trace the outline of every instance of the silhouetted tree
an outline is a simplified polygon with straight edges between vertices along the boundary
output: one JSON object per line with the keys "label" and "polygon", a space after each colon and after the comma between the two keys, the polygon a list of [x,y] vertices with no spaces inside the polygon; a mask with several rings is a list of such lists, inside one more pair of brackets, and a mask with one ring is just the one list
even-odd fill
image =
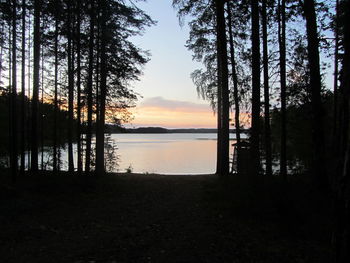
{"label": "silhouetted tree", "polygon": [[233,37],[232,24],[233,23],[232,18],[232,13],[231,15],[232,10],[230,2],[227,2],[227,10],[228,8],[227,14],[229,37],[230,54],[231,68],[232,79],[233,85],[233,96],[235,111],[235,115],[234,119],[235,125],[235,132],[237,144],[237,162],[236,167],[237,165],[237,171],[239,171],[240,161],[241,146],[240,129],[240,108],[239,104],[238,87],[238,80],[236,67],[237,67],[236,63],[234,41]]}
{"label": "silhouetted tree", "polygon": [[286,104],[286,9],[286,5],[285,0],[280,0],[278,3],[278,26],[279,56],[280,79],[281,99],[281,142],[280,165],[280,175],[286,178],[287,174],[287,157],[286,153],[287,129]]}
{"label": "silhouetted tree", "polygon": [[26,49],[26,1],[22,0],[22,15],[21,13],[22,19],[22,43],[21,47],[22,51],[21,58],[22,62],[21,67],[21,104],[20,125],[20,161],[21,159],[20,168],[20,174],[24,176],[25,166],[25,122],[26,118],[25,99],[25,65],[26,55],[25,57]]}
{"label": "silhouetted tree", "polygon": [[32,128],[31,135],[31,170],[34,172],[38,171],[38,111],[39,89],[39,82],[40,78],[39,74],[40,68],[40,45],[41,47],[40,28],[41,0],[34,0],[34,31],[33,48],[34,52],[33,57],[33,84],[32,107],[32,114],[31,119],[32,117],[31,128]]}
{"label": "silhouetted tree", "polygon": [[325,163],[325,142],[323,116],[323,111],[321,99],[321,76],[320,71],[319,48],[319,44],[314,0],[305,0],[303,4],[304,15],[306,20],[306,24],[308,45],[308,54],[310,78],[311,101],[312,107],[312,121],[313,143],[313,175],[317,178],[316,181],[320,184],[322,188],[327,189],[328,187],[328,181]]}
{"label": "silhouetted tree", "polygon": [[262,31],[263,53],[263,64],[264,84],[263,82],[264,88],[264,119],[265,147],[266,169],[266,175],[272,175],[272,162],[271,143],[271,139],[270,116],[270,95],[269,88],[270,90],[269,81],[269,67],[268,48],[267,17],[267,0],[262,0],[261,16],[262,22]]}
{"label": "silhouetted tree", "polygon": [[251,146],[252,172],[254,175],[258,175],[260,170],[260,154],[259,150],[260,144],[260,140],[259,136],[260,134],[260,48],[259,25],[259,11],[258,0],[251,0],[251,5],[252,33],[252,113],[251,136]]}

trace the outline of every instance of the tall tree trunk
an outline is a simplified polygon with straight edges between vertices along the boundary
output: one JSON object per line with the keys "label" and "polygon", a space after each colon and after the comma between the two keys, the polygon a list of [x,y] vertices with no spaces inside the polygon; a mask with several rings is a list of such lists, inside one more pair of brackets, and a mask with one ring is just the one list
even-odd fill
{"label": "tall tree trunk", "polygon": [[92,110],[93,110],[92,106],[93,102],[92,93],[93,71],[93,59],[94,37],[95,20],[94,5],[94,0],[90,0],[90,22],[89,45],[89,64],[88,69],[87,92],[87,122],[86,139],[86,143],[85,166],[85,172],[88,173],[90,172],[91,158],[90,159],[91,154],[91,150],[92,128]]}
{"label": "tall tree trunk", "polygon": [[280,174],[283,178],[287,176],[287,171],[286,148],[286,140],[287,136],[286,135],[287,131],[286,126],[286,71],[286,42],[285,40],[286,36],[285,32],[286,28],[285,13],[285,0],[281,0],[282,2],[279,1],[278,5],[279,11],[279,22],[278,26],[279,30],[278,29],[279,50],[280,72],[280,78],[281,100],[281,147],[280,152],[281,150],[280,161]]}
{"label": "tall tree trunk", "polygon": [[0,33],[1,38],[0,47],[0,84],[2,81],[2,76],[3,60],[3,49],[4,49],[3,47],[5,31],[4,28],[4,21],[0,21],[1,23],[1,29]]}
{"label": "tall tree trunk", "polygon": [[55,59],[54,64],[54,118],[53,137],[54,135],[53,142],[53,172],[57,172],[58,159],[57,161],[58,154],[57,152],[58,130],[58,79],[58,32],[59,28],[58,11],[58,0],[56,0],[55,3],[55,9],[56,7],[55,16],[55,25],[54,46],[54,55]]}
{"label": "tall tree trunk", "polygon": [[11,156],[10,154],[11,160],[11,173],[13,182],[17,181],[16,180],[18,167],[17,156],[18,152],[17,151],[17,111],[17,57],[17,50],[16,46],[17,42],[17,5],[16,0],[12,0],[12,40],[12,74],[11,97],[11,126],[12,124],[11,130],[12,134],[11,135]]}
{"label": "tall tree trunk", "polygon": [[217,32],[217,44],[218,76],[218,85],[221,89],[222,102],[221,125],[222,132],[221,151],[222,154],[221,159],[220,175],[229,175],[229,99],[228,76],[228,69],[227,50],[226,27],[225,23],[224,6],[224,1],[216,0],[215,3],[216,8]]}
{"label": "tall tree trunk", "polygon": [[263,51],[263,61],[264,83],[264,115],[265,137],[265,147],[266,169],[266,175],[272,175],[272,165],[271,142],[271,138],[270,115],[270,105],[269,82],[269,74],[268,45],[267,22],[267,17],[266,13],[267,11],[266,0],[262,0],[262,10],[261,14],[262,16],[262,29]]}
{"label": "tall tree trunk", "polygon": [[26,1],[22,0],[22,52],[21,57],[22,61],[21,68],[21,112],[20,117],[21,115],[20,126],[21,137],[20,140],[20,155],[21,153],[20,173],[23,177],[25,169],[25,122],[26,118],[25,103],[25,57],[26,48],[25,46],[26,42],[25,40],[26,24]]}
{"label": "tall tree trunk", "polygon": [[44,82],[44,50],[43,45],[41,51],[42,51],[41,60],[41,96],[40,115],[40,120],[41,122],[40,129],[41,150],[41,169],[43,172],[44,168],[44,125]]}
{"label": "tall tree trunk", "polygon": [[339,0],[336,0],[336,8],[335,29],[335,43],[334,64],[334,79],[333,90],[334,94],[333,103],[333,131],[334,141],[336,141],[336,137],[338,125],[337,126],[338,120],[338,90],[338,75],[339,69],[338,71],[339,53],[339,23]]}
{"label": "tall tree trunk", "polygon": [[82,1],[78,0],[77,3],[76,9],[77,13],[77,41],[76,39],[77,45],[77,98],[77,156],[77,162],[78,174],[81,175],[82,169],[82,157],[81,138],[81,35],[80,37],[81,31],[80,33],[81,27],[81,16],[79,10]]}
{"label": "tall tree trunk", "polygon": [[106,44],[108,41],[107,37],[106,14],[106,1],[102,0],[100,7],[102,11],[101,20],[101,43],[103,43],[101,46],[101,75],[100,92],[100,96],[99,105],[100,103],[99,119],[97,123],[96,136],[96,170],[97,174],[101,175],[104,171],[104,138],[105,116],[105,108],[107,89],[107,75],[106,48]]}
{"label": "tall tree trunk", "polygon": [[[222,161],[222,136],[223,138],[222,129],[222,87],[221,87],[218,82],[217,89],[217,155],[216,174],[220,175],[219,174],[221,173]],[[220,66],[219,63],[220,63],[218,60],[218,79],[220,74],[219,71]]]}
{"label": "tall tree trunk", "polygon": [[27,159],[27,163],[28,167],[27,168],[29,172],[31,169],[31,142],[32,138],[31,134],[32,130],[31,126],[32,122],[31,114],[32,108],[32,104],[30,100],[32,94],[31,91],[31,49],[32,45],[31,38],[32,40],[31,25],[31,15],[29,11],[28,20],[28,38],[27,51],[28,49],[27,70],[28,74],[27,75],[27,95],[28,99],[27,108],[27,121],[26,119],[27,127],[27,146],[28,150]]}
{"label": "tall tree trunk", "polygon": [[[346,151],[343,158],[342,169],[337,191],[336,208],[336,218],[337,218],[335,235],[336,239],[336,263],[345,263],[350,261],[350,184],[350,142],[349,137],[347,137],[346,146]],[[342,105],[347,105],[345,108],[340,106],[339,111],[349,111],[348,107],[350,100],[350,28],[349,24],[346,20],[350,15],[350,0],[343,0],[342,5],[344,31],[344,37],[343,41],[344,53],[342,62],[343,64],[342,73],[340,79],[340,89],[344,98],[347,102]],[[342,116],[347,117],[341,120],[347,123],[349,122],[349,116],[348,113]]]}
{"label": "tall tree trunk", "polygon": [[236,69],[235,51],[234,44],[232,28],[232,13],[231,15],[232,10],[230,2],[227,2],[228,14],[228,21],[229,35],[230,55],[232,76],[233,86],[233,91],[235,110],[235,129],[237,153],[237,161],[236,168],[237,166],[237,171],[240,171],[240,160],[241,160],[240,156],[241,148],[240,127],[240,119],[239,121],[240,110],[238,92],[238,81]]}
{"label": "tall tree trunk", "polygon": [[74,107],[74,73],[72,59],[72,25],[71,17],[72,15],[71,2],[68,2],[68,29],[67,27],[68,33],[68,50],[67,54],[68,58],[68,117],[69,121],[68,130],[68,168],[69,172],[74,172],[74,168],[73,147],[73,129]]}
{"label": "tall tree trunk", "polygon": [[251,151],[252,165],[252,169],[251,173],[254,175],[258,175],[260,171],[260,151],[259,153],[260,139],[259,137],[260,133],[260,120],[259,122],[260,114],[260,48],[259,25],[259,11],[258,0],[251,0],[252,18],[252,113],[251,136]]}
{"label": "tall tree trunk", "polygon": [[314,0],[304,0],[304,13],[306,20],[306,24],[308,44],[308,56],[310,75],[310,86],[311,92],[312,114],[313,152],[313,174],[317,183],[319,183],[320,187],[328,191],[329,184],[326,171],[325,160],[325,151],[324,146],[325,142],[324,138],[323,113],[321,98],[321,78],[320,71],[319,48],[318,50],[319,44],[316,21],[315,5]]}
{"label": "tall tree trunk", "polygon": [[34,56],[33,61],[34,59],[33,72],[33,85],[32,108],[32,121],[31,126],[32,124],[31,143],[32,141],[31,148],[31,172],[38,172],[38,109],[39,87],[39,82],[40,76],[39,78],[40,64],[40,47],[41,43],[40,34],[40,18],[41,0],[34,0],[34,44],[33,42],[34,50]]}
{"label": "tall tree trunk", "polygon": [[[100,65],[101,67],[100,60],[101,55],[100,52],[101,52],[100,48],[101,32],[100,27],[100,23],[98,22],[96,26],[97,27],[96,32],[97,32],[95,45],[96,47],[96,53],[95,58],[96,56],[95,67],[95,92],[96,100],[95,98],[96,116],[96,123],[100,122],[99,121],[100,107],[100,92],[99,88],[100,80]],[[97,17],[96,18],[97,21],[100,21],[101,17],[100,14],[96,14]]]}

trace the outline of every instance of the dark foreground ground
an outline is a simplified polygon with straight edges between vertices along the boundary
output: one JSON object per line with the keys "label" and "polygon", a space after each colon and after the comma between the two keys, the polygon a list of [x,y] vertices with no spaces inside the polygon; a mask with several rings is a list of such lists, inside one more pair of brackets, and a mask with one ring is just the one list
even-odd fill
{"label": "dark foreground ground", "polygon": [[290,182],[287,187],[274,179],[257,182],[253,185],[251,180],[237,177],[225,179],[212,175],[190,176],[171,176],[126,174],[105,176],[98,179],[63,175],[59,177],[52,176],[20,178],[16,189],[11,189],[4,179],[0,184],[0,262],[170,262],[281,262],[331,262],[331,226],[332,222],[330,205],[308,187],[298,182]]}

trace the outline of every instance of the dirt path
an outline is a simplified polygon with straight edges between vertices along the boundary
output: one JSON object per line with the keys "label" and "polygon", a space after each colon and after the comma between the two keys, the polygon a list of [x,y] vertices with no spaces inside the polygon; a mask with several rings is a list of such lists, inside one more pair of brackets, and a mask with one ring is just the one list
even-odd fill
{"label": "dirt path", "polygon": [[328,262],[321,260],[327,252],[317,256],[323,248],[316,242],[301,239],[280,228],[276,228],[269,222],[243,217],[235,213],[230,205],[218,201],[215,191],[224,184],[216,176],[168,176],[146,175],[123,175],[84,184],[69,181],[55,184],[45,182],[37,184],[23,193],[1,202],[3,212],[0,217],[1,228],[0,248],[1,262],[183,262]]}

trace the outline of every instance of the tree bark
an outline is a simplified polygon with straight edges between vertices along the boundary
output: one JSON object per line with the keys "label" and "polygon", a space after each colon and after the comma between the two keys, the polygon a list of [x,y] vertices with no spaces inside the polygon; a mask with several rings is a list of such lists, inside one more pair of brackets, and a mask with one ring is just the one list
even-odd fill
{"label": "tree bark", "polygon": [[263,51],[263,61],[264,83],[264,115],[265,137],[265,149],[266,167],[265,171],[266,175],[272,175],[272,165],[271,142],[271,138],[270,115],[270,104],[269,81],[269,71],[268,48],[268,44],[267,21],[267,17],[266,13],[267,11],[266,0],[262,0],[262,13],[261,11],[262,18],[262,29]]}
{"label": "tree bark", "polygon": [[69,172],[74,172],[74,168],[73,145],[73,129],[74,107],[74,71],[72,63],[72,24],[72,18],[71,20],[72,13],[71,4],[72,3],[68,2],[68,24],[67,28],[68,34],[68,50],[67,54],[68,58],[68,117],[69,121],[68,130],[68,168]]}
{"label": "tree bark", "polygon": [[57,173],[58,167],[58,159],[57,161],[58,153],[57,145],[58,137],[58,32],[59,28],[58,11],[58,0],[56,0],[55,3],[55,9],[56,7],[55,16],[55,25],[54,46],[54,55],[55,59],[54,64],[54,125],[53,130],[54,128],[53,135],[54,135],[53,142],[53,171]]}
{"label": "tree bark", "polygon": [[81,35],[80,37],[81,31],[81,18],[80,11],[79,9],[81,5],[81,1],[79,0],[77,2],[76,10],[77,12],[77,41],[76,39],[77,45],[77,98],[77,162],[78,174],[81,175],[82,171],[82,159],[81,138]]}
{"label": "tree bark", "polygon": [[217,45],[218,75],[218,85],[221,89],[222,101],[221,126],[222,132],[221,145],[221,154],[222,152],[221,160],[220,175],[229,175],[229,100],[228,77],[228,69],[227,50],[226,27],[225,23],[224,6],[224,1],[216,0],[215,3],[216,8],[217,30]]}
{"label": "tree bark", "polygon": [[20,125],[21,125],[20,130],[21,134],[20,143],[20,151],[21,155],[20,160],[21,158],[20,169],[20,173],[23,177],[25,170],[25,122],[26,118],[25,103],[25,59],[26,46],[25,48],[26,43],[25,38],[26,28],[26,1],[22,0],[22,52],[21,57],[22,61],[21,68],[21,115],[20,113],[21,118]]}
{"label": "tree bark", "polygon": [[[342,165],[342,169],[337,191],[336,208],[336,217],[337,219],[335,235],[336,239],[336,263],[342,263],[349,262],[350,258],[350,141],[348,136],[345,143],[346,145],[346,150]],[[349,105],[350,97],[350,27],[348,22],[344,21],[344,34],[343,45],[344,49],[342,73],[340,79],[340,87],[344,100],[348,101],[342,105],[348,105]],[[350,14],[350,0],[345,0],[342,2],[343,16],[344,18],[348,18]],[[348,123],[349,121],[349,113],[341,115],[344,117],[341,121]],[[344,107],[340,107],[338,111],[349,111],[348,106]]]}
{"label": "tree bark", "polygon": [[281,101],[281,145],[280,152],[281,150],[280,161],[280,174],[283,178],[287,176],[287,170],[286,147],[286,140],[287,136],[286,121],[287,121],[286,116],[286,42],[285,40],[286,36],[285,29],[286,31],[285,6],[285,0],[281,0],[282,2],[279,1],[278,5],[279,11],[279,26],[278,35],[279,45],[280,77]]}
{"label": "tree bark", "polygon": [[39,90],[39,86],[40,56],[40,48],[41,44],[40,33],[40,18],[41,0],[34,0],[34,38],[33,42],[34,50],[33,61],[34,59],[33,70],[33,85],[32,108],[32,124],[31,122],[32,127],[31,142],[32,140],[31,149],[31,172],[38,172],[38,106]]}
{"label": "tree bark", "polygon": [[232,10],[230,2],[227,2],[228,13],[228,17],[229,39],[230,51],[231,69],[232,73],[233,89],[233,93],[235,109],[235,133],[236,137],[237,157],[237,164],[236,162],[237,171],[240,171],[240,160],[241,160],[240,156],[241,148],[240,127],[240,118],[239,120],[240,110],[238,92],[238,81],[236,69],[236,65],[235,52],[233,36],[232,27]]}
{"label": "tree bark", "polygon": [[313,174],[317,183],[319,184],[322,189],[327,190],[329,186],[326,170],[325,161],[325,151],[324,147],[325,143],[324,136],[323,115],[323,111],[321,99],[321,77],[320,73],[319,44],[316,19],[315,6],[314,0],[305,0],[303,8],[306,21],[307,36],[308,42],[308,56],[310,75],[311,102],[312,106],[312,118],[313,152]]}
{"label": "tree bark", "polygon": [[91,150],[92,128],[92,112],[93,108],[92,107],[93,101],[92,94],[93,62],[94,35],[95,21],[94,4],[94,0],[90,0],[90,22],[89,45],[89,64],[88,69],[87,92],[87,120],[86,143],[85,166],[85,171],[87,174],[90,172],[91,160]]}
{"label": "tree bark", "polygon": [[259,11],[258,0],[251,0],[252,20],[252,113],[251,136],[251,157],[252,163],[251,170],[252,168],[251,174],[257,176],[260,171],[260,154],[259,150],[260,144],[260,137],[259,139],[260,131],[260,68],[260,48],[259,25]]}
{"label": "tree bark", "polygon": [[106,1],[102,0],[100,7],[102,11],[101,20],[101,44],[102,42],[101,49],[101,78],[100,89],[99,112],[99,118],[97,122],[96,137],[96,170],[97,174],[101,175],[104,171],[104,138],[105,116],[105,106],[107,90],[107,74],[108,68],[107,70],[106,53],[106,45],[108,41],[107,37],[106,12]]}
{"label": "tree bark", "polygon": [[17,145],[17,105],[17,50],[16,43],[17,45],[17,5],[16,0],[13,0],[12,3],[12,74],[11,97],[11,138],[11,155],[10,153],[11,162],[10,160],[12,181],[15,182],[16,180],[18,167],[17,156],[18,154]]}

